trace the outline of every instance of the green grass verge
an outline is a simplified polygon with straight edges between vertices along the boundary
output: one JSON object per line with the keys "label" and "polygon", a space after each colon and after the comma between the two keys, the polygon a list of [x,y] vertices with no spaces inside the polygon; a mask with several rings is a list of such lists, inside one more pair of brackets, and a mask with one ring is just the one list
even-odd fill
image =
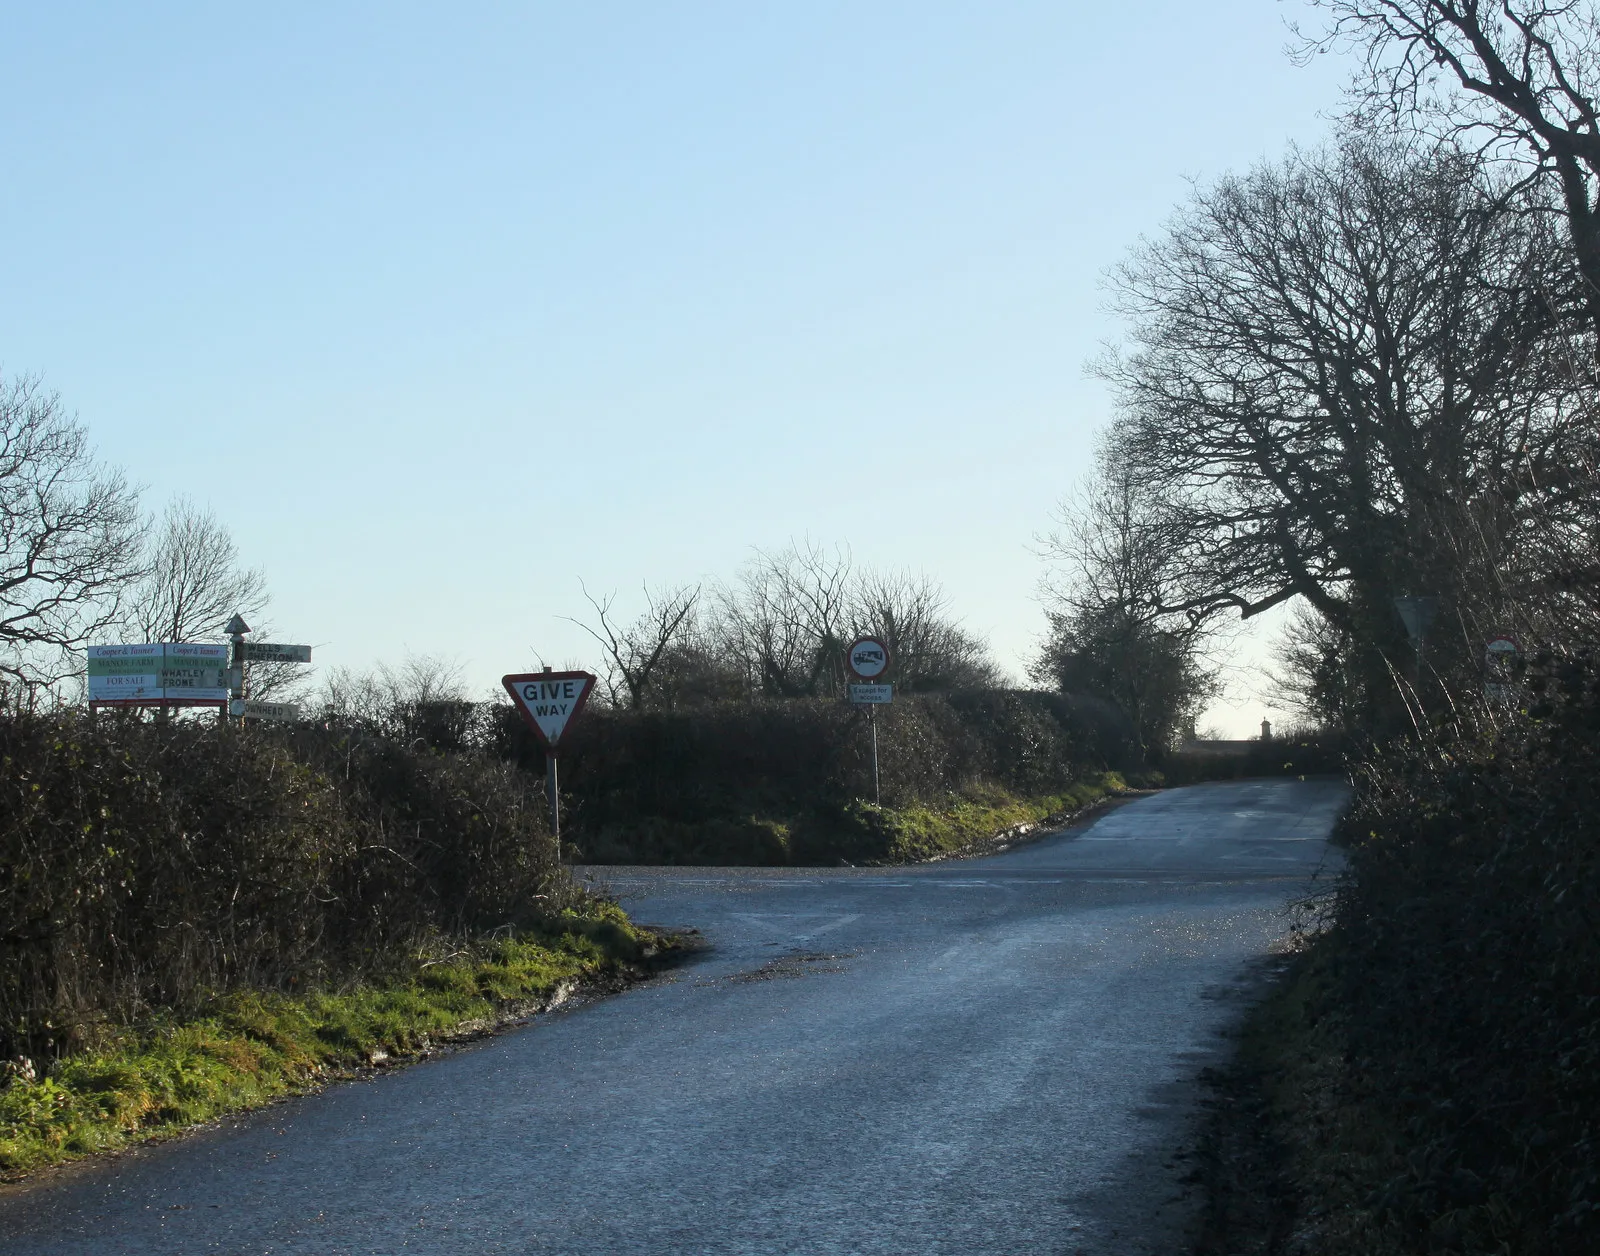
{"label": "green grass verge", "polygon": [[1052,819],[1062,819],[1110,795],[1124,792],[1129,788],[1119,773],[1107,772],[1073,785],[1059,793],[1022,798],[996,786],[978,787],[933,803],[919,803],[898,807],[882,807],[863,802],[852,805],[849,818],[882,849],[878,858],[885,862],[915,862],[951,854],[1018,828]]}
{"label": "green grass verge", "polygon": [[414,956],[406,973],[388,982],[301,995],[249,992],[227,995],[194,1019],[161,1019],[106,1033],[99,1048],[60,1061],[44,1077],[13,1076],[0,1092],[0,1179],[17,1179],[34,1169],[155,1137],[169,1136],[202,1122],[306,1090],[365,1066],[420,1055],[437,1043],[485,1032],[501,1018],[543,1002],[563,984],[617,973],[675,944],[634,928],[620,910],[608,905],[592,916],[564,915],[540,933],[454,945],[443,960]]}
{"label": "green grass verge", "polygon": [[[612,822],[580,841],[579,862],[733,866],[829,866],[841,859],[858,864],[908,863],[947,855],[990,840],[1021,825],[1064,819],[1109,795],[1125,792],[1130,786],[1118,773],[1108,771],[1049,794],[1019,796],[993,784],[977,784],[938,800],[886,807],[860,801],[799,809],[791,801],[755,796],[728,802],[722,810],[691,819],[643,815],[627,823]],[[1160,773],[1152,773],[1141,784],[1160,785]]]}

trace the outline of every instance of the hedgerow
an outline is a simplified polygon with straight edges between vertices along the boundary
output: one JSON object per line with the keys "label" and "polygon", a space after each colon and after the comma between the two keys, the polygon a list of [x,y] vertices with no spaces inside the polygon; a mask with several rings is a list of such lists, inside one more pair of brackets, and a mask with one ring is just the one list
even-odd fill
{"label": "hedgerow", "polygon": [[380,976],[427,939],[531,922],[583,900],[556,859],[537,784],[515,768],[479,754],[448,753],[368,735],[356,728],[256,729],[183,721],[165,723],[65,712],[0,717],[0,1055],[49,1058],[91,1047],[99,1037],[154,1010],[178,1015],[238,989],[299,991]]}
{"label": "hedgerow", "polygon": [[1600,669],[1591,655],[1536,663],[1522,712],[1483,712],[1476,721],[1374,754],[1358,768],[1356,802],[1343,827],[1351,859],[1324,933],[1299,971],[1291,1037],[1266,1085],[1277,1098],[1279,1126],[1294,1146],[1303,1208],[1299,1252],[1500,1253],[1557,1256],[1600,1251],[1600,928]]}

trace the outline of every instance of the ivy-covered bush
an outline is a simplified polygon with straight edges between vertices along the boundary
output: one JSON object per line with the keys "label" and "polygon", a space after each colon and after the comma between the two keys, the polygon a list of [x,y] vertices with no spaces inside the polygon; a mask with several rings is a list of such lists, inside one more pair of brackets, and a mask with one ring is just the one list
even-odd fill
{"label": "ivy-covered bush", "polygon": [[555,858],[537,780],[485,755],[439,752],[344,728],[261,729],[61,713],[0,716],[0,1055],[51,1056],[80,1045],[108,1020],[127,1020],[150,1008],[183,1009],[235,988],[288,988],[370,974],[426,936],[492,927],[565,905],[577,894]]}
{"label": "ivy-covered bush", "polygon": [[1359,774],[1357,804],[1346,822],[1352,858],[1327,949],[1335,979],[1324,1010],[1340,1019],[1347,1050],[1345,1085],[1359,1107],[1381,1114],[1394,1139],[1393,1176],[1366,1202],[1402,1251],[1585,1253],[1600,1250],[1600,753],[1600,667],[1585,655],[1535,665],[1524,714],[1487,715],[1478,727],[1375,759]]}

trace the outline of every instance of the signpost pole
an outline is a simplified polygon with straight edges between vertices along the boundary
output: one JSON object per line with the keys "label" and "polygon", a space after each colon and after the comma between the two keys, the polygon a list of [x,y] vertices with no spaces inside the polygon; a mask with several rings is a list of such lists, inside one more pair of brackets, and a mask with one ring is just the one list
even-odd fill
{"label": "signpost pole", "polygon": [[878,748],[878,742],[876,730],[875,711],[872,706],[868,706],[867,712],[870,734],[872,762],[872,773],[874,789],[874,804],[881,806]]}
{"label": "signpost pole", "polygon": [[544,754],[546,766],[546,784],[551,832],[558,864],[561,856],[558,755],[560,742],[564,732],[583,707],[596,679],[593,674],[579,671],[555,672],[547,665],[541,673],[511,674],[502,677],[502,685],[529,726]]}
{"label": "signpost pole", "polygon": [[224,702],[222,712],[223,723],[226,723],[230,713],[237,709],[240,728],[244,726],[243,702],[245,698],[245,663],[246,649],[245,636],[252,630],[241,615],[236,613],[223,628],[231,640],[231,664],[228,677],[229,700]]}
{"label": "signpost pole", "polygon": [[[229,699],[243,699],[244,635],[237,632],[230,635],[231,649],[229,684]],[[222,724],[227,724],[231,702],[223,705],[221,713]],[[244,723],[240,715],[240,725]]]}
{"label": "signpost pole", "polygon": [[866,707],[865,714],[869,729],[874,805],[881,806],[881,791],[875,706],[891,702],[893,685],[880,682],[891,666],[891,655],[888,643],[876,637],[862,636],[856,638],[845,651],[846,671],[862,683],[846,683],[851,703]]}
{"label": "signpost pole", "polygon": [[551,832],[555,843],[556,861],[560,864],[561,852],[559,793],[558,772],[558,755],[552,750],[546,753],[547,771],[547,791],[550,813]]}

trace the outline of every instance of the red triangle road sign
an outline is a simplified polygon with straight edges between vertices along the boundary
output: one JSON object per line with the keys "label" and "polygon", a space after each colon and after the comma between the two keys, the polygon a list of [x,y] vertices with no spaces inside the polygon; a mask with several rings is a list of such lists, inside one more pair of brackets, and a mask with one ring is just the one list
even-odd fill
{"label": "red triangle road sign", "polygon": [[582,709],[596,681],[595,675],[581,671],[561,672],[546,671],[537,673],[503,675],[502,684],[546,751],[554,754],[565,730]]}

